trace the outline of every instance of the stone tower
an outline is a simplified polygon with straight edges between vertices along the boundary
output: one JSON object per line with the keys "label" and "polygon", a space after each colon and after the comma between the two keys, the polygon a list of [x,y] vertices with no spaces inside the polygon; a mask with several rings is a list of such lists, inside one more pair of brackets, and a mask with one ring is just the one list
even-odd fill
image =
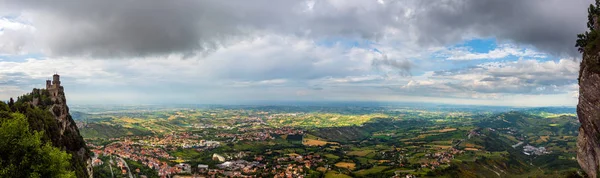
{"label": "stone tower", "polygon": [[52,85],[56,88],[60,87],[60,76],[58,74],[54,74],[53,76]]}
{"label": "stone tower", "polygon": [[46,83],[46,88],[52,96],[58,96],[60,92],[62,92],[63,87],[60,84],[60,77],[58,74],[54,74],[52,80],[53,81],[47,80]]}
{"label": "stone tower", "polygon": [[51,80],[46,80],[46,89],[50,89],[52,84],[51,85]]}

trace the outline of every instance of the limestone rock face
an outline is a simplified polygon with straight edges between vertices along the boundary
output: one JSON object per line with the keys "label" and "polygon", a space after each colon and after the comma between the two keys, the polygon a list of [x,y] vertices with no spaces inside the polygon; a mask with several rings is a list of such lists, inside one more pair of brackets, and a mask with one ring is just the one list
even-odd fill
{"label": "limestone rock face", "polygon": [[[48,88],[45,90],[34,89],[32,93],[40,92],[40,95],[44,95],[52,101],[52,105],[46,105],[45,108],[50,111],[56,120],[57,126],[58,128],[52,130],[52,132],[59,132],[54,134],[59,136],[51,138],[54,146],[61,148],[74,156],[71,161],[72,165],[76,171],[78,177],[93,177],[93,170],[91,162],[90,152],[86,146],[85,142],[80,134],[75,122],[70,115],[63,87],[61,86],[57,86],[52,88]],[[32,105],[37,106],[44,103],[40,103],[40,98],[33,98]]]}
{"label": "limestone rock face", "polygon": [[581,125],[579,132],[577,143],[578,152],[577,153],[577,159],[580,165],[589,177],[596,177],[599,170],[600,152],[600,145],[599,143],[600,135],[600,75],[598,69],[600,58],[600,54],[584,54],[580,67],[579,87],[579,102],[577,106],[577,113]]}
{"label": "limestone rock face", "polygon": [[76,154],[84,164],[86,167],[86,174],[88,174],[88,177],[93,177],[93,170],[91,162],[91,158],[81,135],[80,134],[75,122],[72,118],[69,112],[69,109],[66,103],[66,99],[62,85],[58,90],[57,95],[51,97],[54,103],[49,109],[51,110],[58,122],[60,135],[62,135],[64,147],[74,155]]}

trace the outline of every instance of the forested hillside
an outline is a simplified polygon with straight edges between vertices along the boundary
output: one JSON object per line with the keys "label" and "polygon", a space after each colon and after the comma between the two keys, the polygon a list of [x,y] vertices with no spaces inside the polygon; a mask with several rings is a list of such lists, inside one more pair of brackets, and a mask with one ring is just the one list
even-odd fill
{"label": "forested hillside", "polygon": [[88,166],[89,152],[74,122],[68,113],[68,108],[66,105],[66,101],[62,92],[56,96],[51,96],[47,89],[35,89],[30,93],[19,97],[16,101],[11,98],[8,103],[0,102],[0,140],[4,140],[0,145],[0,177],[89,177],[91,170]]}

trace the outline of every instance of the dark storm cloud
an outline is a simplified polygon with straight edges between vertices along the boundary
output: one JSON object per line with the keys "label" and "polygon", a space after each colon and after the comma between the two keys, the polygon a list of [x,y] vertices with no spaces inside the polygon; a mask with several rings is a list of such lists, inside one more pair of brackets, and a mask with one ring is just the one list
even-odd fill
{"label": "dark storm cloud", "polygon": [[[204,0],[200,1],[184,0],[171,1],[151,0],[132,0],[122,1],[100,0],[59,1],[0,0],[0,11],[21,13],[31,19],[39,34],[38,39],[48,50],[48,55],[66,56],[123,57],[162,55],[177,53],[187,56],[209,51],[242,39],[255,37],[257,33],[292,35],[311,38],[332,37],[359,38],[377,41],[397,35],[416,36],[419,44],[424,46],[453,44],[465,39],[480,37],[496,37],[500,40],[514,41],[519,44],[532,45],[544,52],[574,56],[578,55],[574,47],[575,34],[585,31],[586,9],[591,0],[478,0],[422,1],[384,1],[383,5],[375,1],[349,1],[247,0]],[[386,35],[388,29],[396,29],[400,34]]]}
{"label": "dark storm cloud", "polygon": [[57,55],[86,55],[103,57],[120,56],[144,56],[158,54],[180,53],[186,55],[214,49],[239,35],[246,33],[243,28],[250,27],[257,29],[266,29],[269,25],[284,23],[283,18],[289,16],[292,6],[297,6],[299,1],[267,1],[263,0],[244,3],[240,3],[232,1],[193,1],[189,0],[173,1],[163,1],[159,0],[141,1],[134,0],[124,1],[105,1],[83,0],[81,1],[4,1],[5,7],[21,9],[35,18],[35,25],[43,36],[51,49],[51,53]]}
{"label": "dark storm cloud", "polygon": [[[307,1],[285,0],[255,0],[251,1],[241,0],[224,1],[220,0],[208,0],[200,1],[184,0],[172,1],[150,0],[106,1],[89,0],[75,1],[8,1],[0,1],[0,10],[10,10],[19,9],[34,20],[34,25],[42,35],[39,36],[49,48],[49,54],[58,56],[87,55],[97,57],[120,57],[143,56],[178,53],[189,56],[199,52],[206,52],[246,38],[252,38],[258,33],[270,33],[314,37],[337,35],[362,38],[374,38],[379,36],[382,28],[389,24],[390,14],[384,14],[385,10],[377,13],[352,7],[341,9],[326,2],[315,2],[310,13]],[[382,21],[376,19],[386,18]]]}
{"label": "dark storm cloud", "polygon": [[592,1],[588,0],[463,0],[459,1],[421,1],[420,5],[421,9],[417,11],[414,19],[417,27],[420,31],[419,35],[421,44],[458,42],[468,34],[481,37],[495,37],[501,40],[513,41],[519,44],[532,45],[540,50],[551,54],[560,55],[577,56],[578,54],[574,46],[576,35],[586,30],[587,8]]}

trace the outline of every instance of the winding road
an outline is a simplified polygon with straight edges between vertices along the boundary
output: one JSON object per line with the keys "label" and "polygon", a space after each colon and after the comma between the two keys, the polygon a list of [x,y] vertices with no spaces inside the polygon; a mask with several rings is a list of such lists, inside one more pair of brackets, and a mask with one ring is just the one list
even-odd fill
{"label": "winding road", "polygon": [[133,178],[133,176],[129,167],[127,163],[123,158],[119,157],[118,157],[124,164],[128,171],[129,177],[129,178]]}
{"label": "winding road", "polygon": [[111,155],[110,160],[109,165],[108,163],[111,173],[111,178],[114,178],[114,175],[113,170],[111,165],[114,163],[113,158]]}

